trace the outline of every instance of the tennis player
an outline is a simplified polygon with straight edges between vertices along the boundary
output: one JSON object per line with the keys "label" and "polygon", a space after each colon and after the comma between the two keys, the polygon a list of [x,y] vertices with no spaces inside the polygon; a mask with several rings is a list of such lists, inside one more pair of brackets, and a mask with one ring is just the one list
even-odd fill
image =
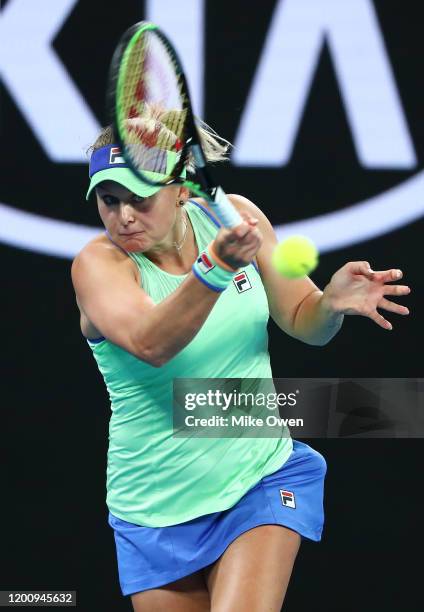
{"label": "tennis player", "polygon": [[[106,230],[84,247],[73,262],[72,277],[81,314],[81,328],[106,383],[112,407],[107,468],[107,507],[115,538],[120,585],[124,596],[130,596],[135,612],[230,612],[278,612],[281,608],[302,537],[319,542],[323,526],[323,488],[326,466],[324,458],[306,444],[291,439],[288,432],[278,438],[251,437],[227,438],[172,437],[173,380],[179,378],[272,378],[267,343],[267,325],[269,314],[284,332],[311,345],[325,345],[340,329],[345,314],[367,316],[384,329],[393,327],[376,308],[403,315],[408,314],[407,308],[384,297],[409,294],[409,287],[388,283],[403,278],[400,270],[372,271],[366,261],[348,263],[334,274],[323,292],[308,278],[284,280],[269,263],[276,239],[272,226],[261,210],[246,198],[235,194],[229,198],[243,218],[243,224],[232,230],[221,227],[204,200],[191,199],[187,188],[176,185],[156,189],[139,181],[125,164],[110,127],[104,130],[93,146],[90,164],[90,184],[87,197],[94,192],[100,216]],[[228,144],[203,126],[202,139],[209,161],[224,159]],[[156,116],[154,129],[168,129]]]}

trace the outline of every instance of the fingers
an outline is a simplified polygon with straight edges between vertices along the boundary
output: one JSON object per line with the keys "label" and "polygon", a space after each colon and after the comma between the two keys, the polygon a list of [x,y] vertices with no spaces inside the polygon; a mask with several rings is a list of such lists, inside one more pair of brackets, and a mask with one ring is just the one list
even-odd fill
{"label": "fingers", "polygon": [[350,273],[355,274],[361,274],[371,279],[374,273],[371,268],[369,262],[365,261],[358,261],[356,262],[349,262],[346,266]]}
{"label": "fingers", "polygon": [[410,310],[406,307],[402,305],[397,304],[383,297],[384,298],[381,298],[378,304],[378,308],[382,308],[385,310],[401,315],[408,315]]}
{"label": "fingers", "polygon": [[385,283],[394,281],[399,280],[403,277],[403,272],[398,269],[391,269],[383,271],[373,271],[373,279],[379,282]]}
{"label": "fingers", "polygon": [[[410,310],[406,307],[395,303],[382,297],[378,303],[377,307],[401,315],[408,315]],[[392,324],[386,319],[376,310],[369,313],[368,316],[383,329],[392,330],[393,328]]]}
{"label": "fingers", "polygon": [[228,234],[224,241],[228,244],[237,244],[241,246],[242,244],[257,237],[262,236],[257,228],[258,219],[257,219],[245,214],[244,217],[244,221],[238,226],[229,230],[228,229]]}
{"label": "fingers", "polygon": [[248,214],[243,214],[243,222],[233,229],[221,228],[216,239],[217,254],[227,263],[234,268],[238,268],[251,262],[262,244],[262,234],[257,226],[258,220]]}
{"label": "fingers", "polygon": [[249,212],[245,211],[241,211],[240,213],[242,218],[247,222],[250,223],[254,223],[255,225],[258,223],[258,219],[252,216]]}
{"label": "fingers", "polygon": [[381,271],[374,271],[372,270],[368,261],[359,261],[357,262],[350,262],[346,264],[349,270],[353,274],[361,274],[365,276],[370,280],[383,283],[391,282],[399,280],[403,277],[403,272],[398,269],[392,269]]}
{"label": "fingers", "polygon": [[249,215],[249,216],[246,220],[246,222],[250,225],[254,227],[258,224],[259,220],[258,219],[253,217]]}
{"label": "fingers", "polygon": [[378,325],[384,329],[391,330],[393,329],[392,324],[382,316],[379,312],[375,311],[374,311],[369,314],[370,318]]}
{"label": "fingers", "polygon": [[[256,227],[258,220],[251,217],[249,218],[244,218],[243,222],[239,225],[227,231],[227,235],[224,241],[229,244],[234,244],[242,240]],[[246,217],[246,215],[243,216]]]}
{"label": "fingers", "polygon": [[410,287],[405,285],[385,285],[383,288],[383,295],[388,295],[399,296],[408,295],[411,291]]}

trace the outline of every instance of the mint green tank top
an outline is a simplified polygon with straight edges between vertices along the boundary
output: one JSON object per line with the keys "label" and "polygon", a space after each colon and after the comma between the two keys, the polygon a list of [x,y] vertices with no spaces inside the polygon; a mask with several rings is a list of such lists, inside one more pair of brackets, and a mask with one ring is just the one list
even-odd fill
{"label": "mint green tank top", "polygon": [[[107,464],[107,505],[111,513],[124,520],[141,526],[162,527],[185,522],[200,516],[230,508],[263,477],[279,469],[292,453],[292,441],[287,430],[280,438],[243,437],[229,438],[173,437],[173,378],[272,378],[268,350],[267,322],[269,315],[267,298],[260,276],[253,264],[244,268],[252,288],[239,293],[234,282],[221,294],[203,326],[191,342],[164,366],[156,368],[142,361],[106,339],[95,342],[87,340],[104,378],[111,402]],[[182,284],[187,275],[173,275],[160,269],[141,253],[128,253],[140,270],[142,287],[157,304]],[[216,235],[218,227],[207,211],[193,202],[187,202],[186,207],[200,253]]]}

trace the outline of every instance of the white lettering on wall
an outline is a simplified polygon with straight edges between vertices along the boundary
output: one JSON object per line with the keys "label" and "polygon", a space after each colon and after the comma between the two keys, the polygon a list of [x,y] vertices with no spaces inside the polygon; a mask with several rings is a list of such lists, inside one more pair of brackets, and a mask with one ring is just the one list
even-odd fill
{"label": "white lettering on wall", "polygon": [[415,154],[388,57],[371,0],[280,0],[277,4],[236,138],[233,160],[237,165],[280,166],[289,162],[311,84],[323,46],[326,41],[332,59],[358,157],[362,165],[369,168],[386,168],[407,169],[416,166]]}

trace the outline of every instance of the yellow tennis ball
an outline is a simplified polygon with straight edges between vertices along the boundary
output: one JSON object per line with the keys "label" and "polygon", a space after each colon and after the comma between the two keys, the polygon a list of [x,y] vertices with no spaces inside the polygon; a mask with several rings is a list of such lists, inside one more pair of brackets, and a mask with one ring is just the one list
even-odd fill
{"label": "yellow tennis ball", "polygon": [[276,270],[282,275],[288,278],[299,278],[307,275],[316,268],[318,261],[318,252],[313,242],[309,239],[303,236],[295,235],[284,240],[276,246],[272,254],[272,263]]}

